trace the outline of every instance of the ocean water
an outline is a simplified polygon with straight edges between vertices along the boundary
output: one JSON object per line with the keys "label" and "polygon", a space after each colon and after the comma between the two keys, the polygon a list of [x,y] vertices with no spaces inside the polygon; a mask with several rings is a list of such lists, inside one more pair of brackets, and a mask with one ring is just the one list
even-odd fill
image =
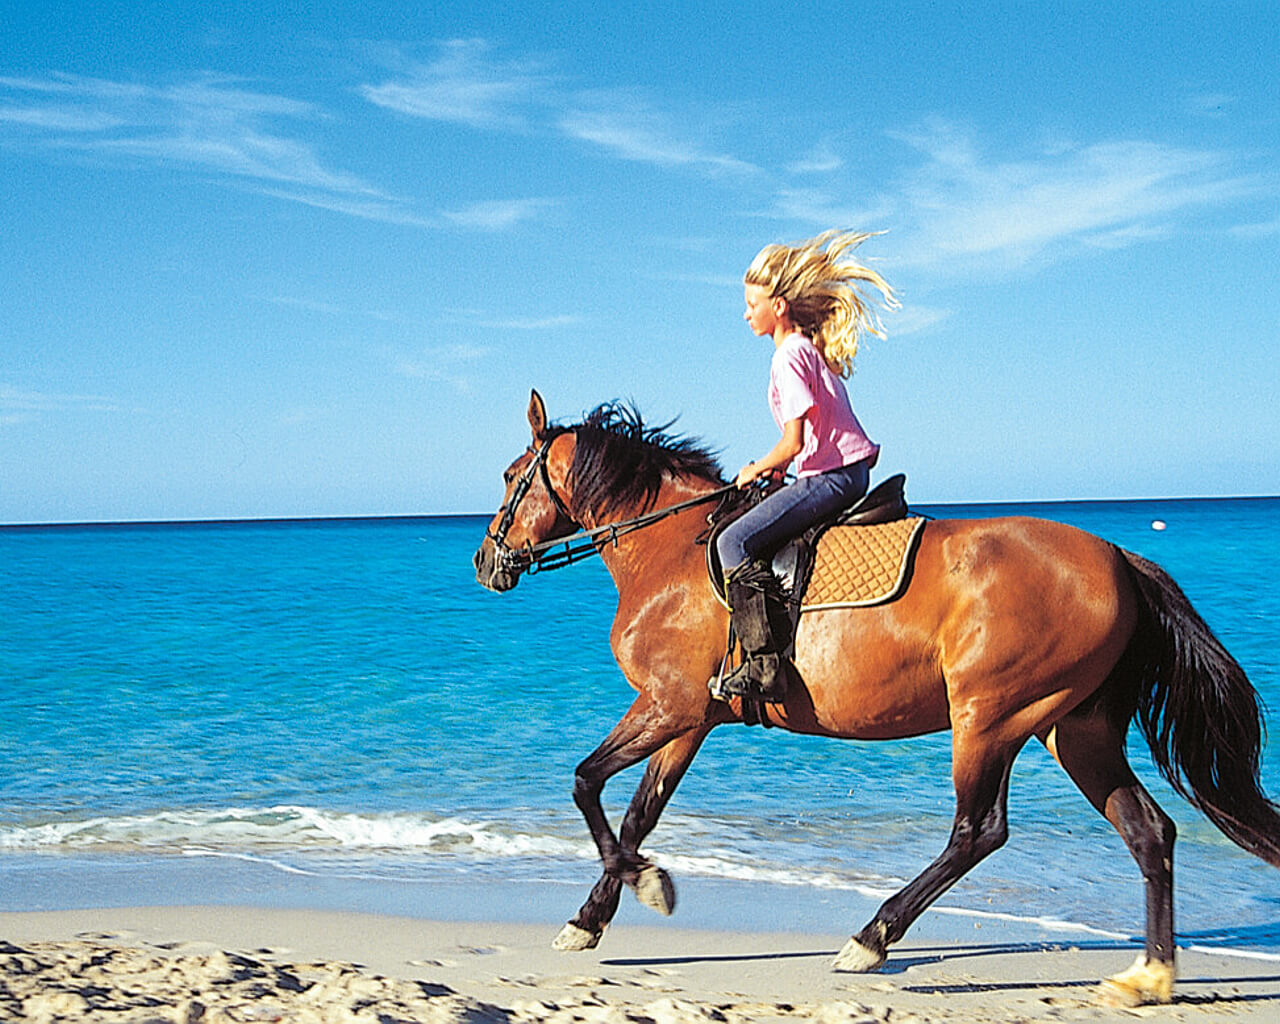
{"label": "ocean water", "polygon": [[[0,537],[0,910],[48,909],[109,902],[273,900],[292,887],[314,901],[331,891],[380,894],[378,908],[438,913],[437,899],[508,884],[537,889],[547,915],[570,917],[598,874],[595,851],[571,798],[573,772],[633,700],[607,646],[616,593],[599,560],[526,579],[511,594],[494,595],[476,586],[470,561],[488,519],[480,516],[414,519],[6,528]],[[938,855],[949,832],[953,808],[948,734],[888,743],[838,742],[734,725],[712,734],[645,849],[676,878],[712,894],[720,919],[679,918],[684,926],[726,923],[726,901],[742,900],[741,921],[836,932],[861,928],[865,913]],[[1244,667],[1270,709],[1271,733],[1280,736],[1280,560],[1276,543],[1280,498],[934,507],[922,510],[941,517],[1033,514],[1079,526],[1165,565]],[[1115,833],[1088,806],[1044,751],[1032,743],[1015,766],[1010,799],[1011,840],[939,901],[940,913],[976,922],[1002,917],[1114,939],[1141,934],[1142,880]],[[1180,942],[1280,956],[1280,872],[1236,848],[1159,780],[1136,733],[1130,743],[1134,765],[1180,828],[1175,881]],[[640,775],[636,767],[606,788],[606,807],[617,822]],[[1264,760],[1263,786],[1280,795],[1280,752],[1272,745]],[[791,909],[746,908],[762,885]]]}

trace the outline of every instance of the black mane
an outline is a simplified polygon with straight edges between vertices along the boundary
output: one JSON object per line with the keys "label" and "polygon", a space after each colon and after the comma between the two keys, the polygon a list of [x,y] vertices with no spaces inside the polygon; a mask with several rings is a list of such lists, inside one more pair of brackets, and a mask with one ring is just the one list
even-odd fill
{"label": "black mane", "polygon": [[692,476],[723,484],[721,468],[715,455],[695,439],[675,437],[667,433],[671,423],[656,427],[645,427],[637,411],[629,405],[612,401],[601,405],[588,414],[582,424],[559,429],[575,433],[576,447],[569,475],[575,509],[589,510],[598,514],[626,506],[640,505],[641,510],[648,510],[655,501],[664,477]]}

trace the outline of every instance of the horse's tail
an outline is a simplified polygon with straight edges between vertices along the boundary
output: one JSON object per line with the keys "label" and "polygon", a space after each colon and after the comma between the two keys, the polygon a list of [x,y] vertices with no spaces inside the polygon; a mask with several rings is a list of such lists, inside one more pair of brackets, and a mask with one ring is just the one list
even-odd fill
{"label": "horse's tail", "polygon": [[1124,550],[1140,600],[1139,622],[1128,653],[1138,674],[1135,712],[1161,774],[1232,841],[1276,867],[1280,867],[1280,807],[1267,798],[1260,787],[1259,763],[1265,728],[1258,696],[1245,674],[1169,575],[1160,566]]}

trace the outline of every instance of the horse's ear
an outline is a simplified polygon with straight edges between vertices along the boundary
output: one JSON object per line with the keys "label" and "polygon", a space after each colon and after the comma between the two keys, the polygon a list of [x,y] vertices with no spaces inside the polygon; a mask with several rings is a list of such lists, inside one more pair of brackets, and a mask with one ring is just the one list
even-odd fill
{"label": "horse's ear", "polygon": [[545,435],[547,427],[547,418],[543,399],[536,390],[532,390],[528,412],[528,419],[532,430],[534,441],[541,441]]}

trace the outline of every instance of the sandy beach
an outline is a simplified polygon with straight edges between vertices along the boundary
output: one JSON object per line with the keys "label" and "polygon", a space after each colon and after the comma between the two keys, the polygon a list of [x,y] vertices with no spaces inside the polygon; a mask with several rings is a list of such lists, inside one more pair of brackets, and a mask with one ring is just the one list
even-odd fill
{"label": "sandy beach", "polygon": [[597,950],[566,955],[549,948],[555,927],[540,924],[459,922],[324,911],[227,907],[147,907],[0,914],[0,1021],[238,1022],[261,1021],[344,1022],[586,1021],[673,1024],[689,1021],[1099,1021],[1271,1021],[1280,1009],[1280,965],[1271,960],[1187,950],[1180,955],[1180,981],[1172,1006],[1123,1008],[1099,1006],[1095,994],[1096,981],[1129,965],[1136,949],[1123,943],[1010,943],[1000,940],[901,943],[882,972],[866,975],[834,974],[829,965],[846,936],[793,933],[719,932],[628,925],[610,930]]}

